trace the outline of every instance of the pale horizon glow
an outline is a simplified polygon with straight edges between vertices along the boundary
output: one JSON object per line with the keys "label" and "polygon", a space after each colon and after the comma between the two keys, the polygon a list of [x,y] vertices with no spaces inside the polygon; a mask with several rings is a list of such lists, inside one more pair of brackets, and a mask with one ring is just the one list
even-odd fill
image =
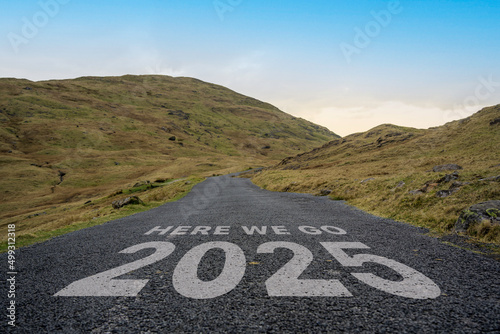
{"label": "pale horizon glow", "polygon": [[124,0],[120,1],[28,0],[2,4],[0,36],[0,77],[24,78],[35,81],[54,79],[67,79],[85,76],[111,76],[153,74],[192,77],[219,85],[272,104],[290,114],[319,124],[342,136],[366,130],[385,123],[418,128],[426,128],[442,125],[450,121],[467,117],[484,107],[500,103],[500,24],[500,1],[380,1],[316,1],[310,4],[296,0],[280,4],[261,0],[247,1],[171,1],[147,0],[140,2]]}

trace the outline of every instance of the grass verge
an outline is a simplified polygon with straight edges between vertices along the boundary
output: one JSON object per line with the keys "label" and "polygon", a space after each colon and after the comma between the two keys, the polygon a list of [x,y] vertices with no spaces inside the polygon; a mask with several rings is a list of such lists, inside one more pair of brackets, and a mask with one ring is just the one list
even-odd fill
{"label": "grass verge", "polygon": [[[202,182],[205,178],[191,177],[166,182],[140,186],[118,191],[108,196],[90,202],[71,204],[64,207],[45,211],[38,215],[29,217],[16,224],[16,248],[22,247],[45,241],[57,236],[101,224],[155,208],[163,204],[176,201],[187,195],[196,184]],[[130,205],[115,210],[111,204],[115,200],[127,197],[130,193],[140,197],[144,204]],[[5,239],[0,244],[0,252],[6,252],[8,244]]]}

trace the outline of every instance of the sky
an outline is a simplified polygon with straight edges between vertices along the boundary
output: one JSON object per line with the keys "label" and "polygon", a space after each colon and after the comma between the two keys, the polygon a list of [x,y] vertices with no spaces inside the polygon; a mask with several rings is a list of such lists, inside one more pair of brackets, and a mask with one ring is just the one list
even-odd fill
{"label": "sky", "polygon": [[467,117],[484,107],[500,103],[500,1],[462,0],[409,1],[349,0],[282,1],[262,0],[188,0],[179,1],[159,0],[85,0],[0,0],[0,77],[25,78],[31,80],[67,79],[85,76],[118,76],[128,74],[158,74],[193,77],[225,86],[240,93],[271,103],[286,112],[324,126],[342,136],[367,130],[384,123],[421,128],[438,126],[450,121]]}

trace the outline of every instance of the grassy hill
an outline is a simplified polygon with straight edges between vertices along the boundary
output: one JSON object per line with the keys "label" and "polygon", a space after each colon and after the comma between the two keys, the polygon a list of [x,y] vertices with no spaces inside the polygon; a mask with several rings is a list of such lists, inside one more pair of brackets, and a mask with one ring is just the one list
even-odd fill
{"label": "grassy hill", "polygon": [[[15,79],[0,79],[0,227],[16,222],[17,234],[30,242],[56,229],[64,229],[71,225],[100,221],[125,214],[131,209],[110,210],[110,202],[133,193],[142,193],[141,198],[146,200],[146,207],[184,194],[195,183],[208,175],[238,171],[251,167],[274,164],[287,156],[310,150],[338,137],[327,129],[284,113],[271,105],[237,93],[226,88],[191,78],[176,78],[165,76],[128,76],[119,77],[86,77],[77,79],[37,82]],[[183,178],[190,178],[189,182],[169,182]]]}
{"label": "grassy hill", "polygon": [[[385,124],[363,133],[359,133],[335,140],[309,152],[285,159],[274,167],[265,170],[254,176],[253,181],[264,188],[277,191],[307,192],[328,195],[333,199],[345,200],[354,205],[375,214],[420,225],[440,233],[450,232],[461,212],[470,206],[483,201],[500,199],[500,183],[496,180],[480,180],[500,175],[500,104],[480,111],[471,117],[434,128],[424,130]],[[433,167],[445,164],[457,164],[463,167],[456,182],[462,183],[452,195],[444,198],[436,196],[453,188],[453,181],[445,182],[439,180],[451,171],[433,172]],[[483,226],[469,233],[480,240],[500,244],[500,226]]]}

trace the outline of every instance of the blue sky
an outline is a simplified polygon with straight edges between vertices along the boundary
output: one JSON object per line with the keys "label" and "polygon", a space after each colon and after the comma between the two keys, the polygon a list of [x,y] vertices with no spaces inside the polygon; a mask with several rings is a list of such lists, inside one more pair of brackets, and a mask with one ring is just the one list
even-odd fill
{"label": "blue sky", "polygon": [[91,75],[158,74],[193,77],[222,85],[244,94],[272,103],[284,111],[325,126],[342,135],[367,130],[379,124],[386,123],[425,128],[468,116],[484,106],[500,103],[500,1],[414,1],[322,0],[312,1],[214,0],[170,1],[164,0],[122,1],[68,0],[14,1],[0,0],[0,77],[26,78],[32,80],[60,79]]}

